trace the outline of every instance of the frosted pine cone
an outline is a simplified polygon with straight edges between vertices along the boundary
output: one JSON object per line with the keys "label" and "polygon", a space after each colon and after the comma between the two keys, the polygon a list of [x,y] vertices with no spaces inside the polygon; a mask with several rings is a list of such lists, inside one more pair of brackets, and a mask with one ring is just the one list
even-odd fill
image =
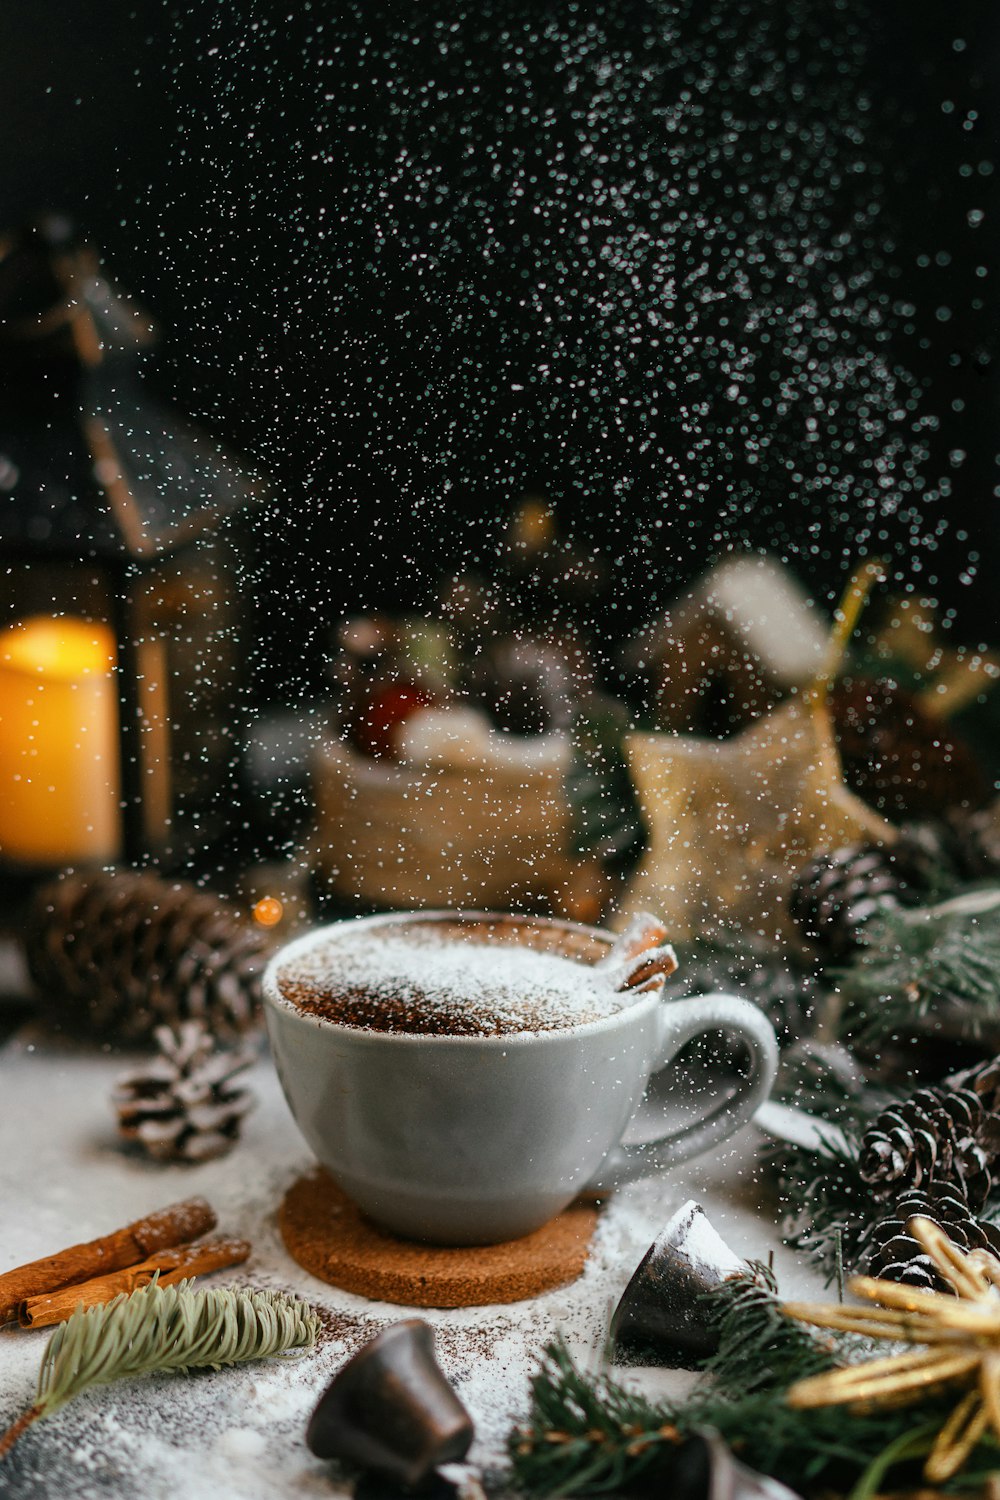
{"label": "frosted pine cone", "polygon": [[892,821],[940,815],[940,809],[982,804],[988,792],[988,783],[972,749],[923,705],[918,697],[885,680],[872,678],[844,679],[835,686],[829,701],[846,782],[856,792]]}
{"label": "frosted pine cone", "polygon": [[197,1163],[227,1154],[238,1138],[243,1119],[256,1102],[249,1092],[234,1085],[234,1077],[254,1062],[253,1051],[217,1049],[212,1037],[198,1021],[184,1022],[175,1033],[169,1027],[157,1027],[155,1037],[161,1054],[149,1064],[120,1080],[111,1096],[118,1114],[120,1135],[127,1141],[136,1143],[157,1160]]}
{"label": "frosted pine cone", "polygon": [[229,1039],[247,1030],[259,1017],[260,976],[271,946],[271,937],[224,902],[186,882],[167,880],[150,871],[75,871],[43,887],[32,906],[25,935],[26,958],[45,1013],[55,1023],[71,1031],[135,1041],[149,1040],[156,1026],[199,1019],[218,1036]]}
{"label": "frosted pine cone", "polygon": [[851,845],[818,854],[799,870],[793,882],[788,903],[789,916],[804,938],[828,958],[838,960],[858,944],[860,931],[869,920],[887,911],[920,903],[928,887],[928,856],[921,850],[902,841],[891,848],[876,843]]}
{"label": "frosted pine cone", "polygon": [[929,1194],[912,1193],[901,1199],[895,1207],[892,1217],[875,1224],[871,1239],[872,1248],[866,1269],[868,1275],[929,1290],[946,1291],[952,1290],[937,1273],[931,1261],[907,1229],[909,1219],[917,1215],[927,1218],[942,1228],[957,1245],[966,1250],[982,1248],[1000,1255],[1000,1230],[995,1225],[977,1220],[962,1196],[955,1192],[941,1191]]}
{"label": "frosted pine cone", "polygon": [[[946,1081],[947,1086],[953,1090],[974,1092],[979,1099],[987,1116],[997,1116],[1000,1112],[1000,1055],[984,1061],[950,1076]],[[1000,1153],[1000,1140],[996,1148]]]}
{"label": "frosted pine cone", "polygon": [[912,1190],[924,1194],[935,1188],[954,1190],[964,1201],[970,1214],[981,1209],[991,1189],[990,1157],[980,1140],[986,1114],[979,1096],[971,1090],[946,1087],[920,1089],[907,1100],[883,1110],[869,1126],[862,1139],[859,1166],[860,1175],[876,1197],[887,1201]]}

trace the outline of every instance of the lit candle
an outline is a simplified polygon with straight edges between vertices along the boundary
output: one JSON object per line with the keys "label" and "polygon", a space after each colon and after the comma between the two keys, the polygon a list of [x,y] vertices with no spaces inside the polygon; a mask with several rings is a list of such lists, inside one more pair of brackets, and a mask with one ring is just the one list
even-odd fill
{"label": "lit candle", "polygon": [[121,837],[119,744],[114,635],[107,625],[76,619],[35,616],[0,631],[0,854],[10,861],[44,865],[111,860],[119,854]]}

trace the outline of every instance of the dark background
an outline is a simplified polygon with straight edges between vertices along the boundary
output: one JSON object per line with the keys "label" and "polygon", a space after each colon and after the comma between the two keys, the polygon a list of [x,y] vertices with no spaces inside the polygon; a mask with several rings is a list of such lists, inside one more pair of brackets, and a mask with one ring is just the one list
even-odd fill
{"label": "dark background", "polygon": [[[696,6],[679,5],[682,56],[772,49],[773,109],[800,109],[804,129],[837,109],[838,78],[868,91],[867,178],[826,205],[848,222],[866,195],[878,197],[878,217],[854,248],[863,263],[868,243],[889,306],[884,343],[936,420],[922,465],[932,497],[915,515],[912,495],[874,528],[774,464],[745,472],[714,409],[705,420],[727,488],[670,508],[661,491],[664,455],[685,443],[677,417],[664,418],[644,455],[636,431],[607,420],[623,391],[638,411],[666,367],[633,363],[630,380],[596,379],[588,406],[505,377],[544,346],[550,306],[524,295],[552,262],[567,286],[583,274],[553,234],[533,243],[511,216],[498,258],[484,271],[473,200],[478,179],[516,170],[544,188],[569,117],[560,82],[560,54],[584,24],[578,10],[553,40],[532,29],[537,7],[486,5],[454,26],[444,62],[432,6],[400,41],[391,7],[159,5],[38,0],[0,11],[5,150],[0,168],[0,218],[9,225],[49,208],[72,214],[101,248],[110,274],[157,318],[165,335],[150,379],[273,477],[276,497],[259,524],[257,565],[247,581],[268,646],[260,667],[262,690],[291,698],[318,686],[328,626],[348,609],[430,604],[440,572],[490,553],[508,507],[524,489],[548,493],[567,532],[610,558],[616,583],[615,639],[648,616],[727,543],[778,549],[814,589],[832,600],[858,550],[887,550],[901,586],[925,589],[953,614],[957,640],[997,640],[997,445],[995,104],[1000,68],[996,22],[981,3],[780,6],[762,3],[724,8],[735,20],[716,37]],[[677,51],[659,57],[651,21],[672,7],[623,4],[603,19],[611,52],[686,86]],[[614,312],[568,296],[562,357],[582,371],[615,369]],[[659,166],[649,118],[605,122],[609,175],[628,175],[630,150]],[[440,197],[389,180],[411,127],[414,158],[430,139]],[[724,163],[712,189],[720,203],[752,172],[768,138],[751,123],[746,159]],[[370,185],[381,180],[393,231],[375,256]],[[463,129],[485,140],[505,119],[502,156],[466,158]],[[446,214],[451,254],[414,261],[413,246],[432,249]],[[511,98],[510,59],[526,80],[519,108],[504,115]],[[795,444],[775,415],[775,452]],[[640,193],[634,213],[656,219]],[[420,106],[406,116],[406,86]]]}

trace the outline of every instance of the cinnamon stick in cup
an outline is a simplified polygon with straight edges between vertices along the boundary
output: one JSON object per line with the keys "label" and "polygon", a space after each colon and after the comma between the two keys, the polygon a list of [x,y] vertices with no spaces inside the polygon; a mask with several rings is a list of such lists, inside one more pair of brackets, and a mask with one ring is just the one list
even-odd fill
{"label": "cinnamon stick in cup", "polygon": [[139,1264],[46,1294],[26,1299],[19,1308],[19,1320],[22,1327],[41,1328],[65,1321],[80,1307],[87,1308],[105,1304],[121,1293],[129,1293],[150,1283],[157,1272],[159,1284],[164,1285],[241,1263],[248,1258],[252,1247],[246,1241],[225,1237],[217,1237],[162,1251]]}
{"label": "cinnamon stick in cup", "polygon": [[67,1248],[53,1255],[23,1265],[0,1275],[0,1325],[17,1317],[22,1303],[47,1293],[138,1264],[160,1251],[188,1243],[214,1228],[217,1221],[214,1211],[204,1198],[192,1198],[157,1211],[105,1236]]}

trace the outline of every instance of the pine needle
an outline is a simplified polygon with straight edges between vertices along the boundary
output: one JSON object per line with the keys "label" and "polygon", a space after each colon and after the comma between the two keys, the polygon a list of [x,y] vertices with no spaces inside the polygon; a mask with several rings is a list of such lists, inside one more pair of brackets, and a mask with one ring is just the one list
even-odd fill
{"label": "pine needle", "polygon": [[[887,1408],[845,1413],[839,1408],[795,1409],[784,1398],[789,1385],[807,1372],[828,1371],[866,1346],[850,1336],[834,1342],[807,1332],[783,1316],[774,1279],[759,1266],[708,1294],[719,1318],[720,1348],[702,1382],[683,1400],[656,1404],[618,1385],[604,1374],[592,1376],[578,1369],[561,1341],[548,1345],[532,1385],[532,1405],[528,1423],[512,1432],[509,1447],[516,1487],[536,1497],[619,1495],[637,1490],[669,1496],[673,1488],[672,1466],[678,1447],[688,1437],[712,1428],[753,1469],[805,1493],[850,1491],[861,1500],[869,1500],[889,1470],[907,1477],[907,1464],[927,1453],[931,1438],[947,1415],[950,1404],[932,1391],[916,1409]],[[973,1463],[995,1470],[998,1451],[986,1434],[971,1457]]]}
{"label": "pine needle", "polygon": [[165,1288],[153,1283],[98,1307],[81,1308],[53,1332],[44,1351],[34,1405],[0,1439],[0,1457],[8,1452],[22,1432],[38,1418],[49,1415],[91,1387],[129,1377],[223,1366],[313,1347],[318,1331],[318,1319],[307,1303],[282,1293],[234,1288],[193,1290],[187,1280]]}
{"label": "pine needle", "polygon": [[[842,1125],[843,1147],[828,1142],[821,1152],[786,1142],[765,1146],[761,1154],[774,1175],[786,1221],[785,1241],[822,1267],[830,1280],[838,1275],[838,1267],[857,1268],[862,1264],[873,1227],[871,1188],[862,1180],[859,1167],[860,1145],[865,1119],[850,1128]],[[882,1106],[882,1100],[870,1113],[872,1118]]]}
{"label": "pine needle", "polygon": [[747,1273],[723,1281],[707,1298],[719,1332],[719,1351],[705,1364],[706,1373],[712,1376],[717,1391],[740,1396],[782,1386],[813,1373],[828,1369],[832,1360],[831,1345],[786,1317],[772,1269],[759,1262],[752,1262]]}
{"label": "pine needle", "polygon": [[931,1017],[960,1021],[966,1033],[974,1037],[985,1022],[995,1022],[1000,1013],[1000,900],[996,892],[972,892],[939,905],[889,912],[867,923],[862,932],[863,944],[850,966],[840,973],[838,987],[843,1001],[842,1034],[852,1045],[873,1048],[899,1028],[906,1029]]}

